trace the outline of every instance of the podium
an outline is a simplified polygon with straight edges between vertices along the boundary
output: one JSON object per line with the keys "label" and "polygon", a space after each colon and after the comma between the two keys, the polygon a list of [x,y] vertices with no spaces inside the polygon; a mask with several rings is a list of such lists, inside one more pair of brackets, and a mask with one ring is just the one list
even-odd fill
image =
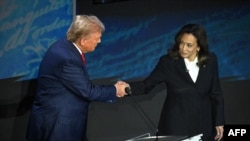
{"label": "podium", "polygon": [[186,136],[150,136],[150,133],[147,133],[142,135],[126,140],[127,141],[201,141],[202,134],[201,134],[194,136],[190,137]]}

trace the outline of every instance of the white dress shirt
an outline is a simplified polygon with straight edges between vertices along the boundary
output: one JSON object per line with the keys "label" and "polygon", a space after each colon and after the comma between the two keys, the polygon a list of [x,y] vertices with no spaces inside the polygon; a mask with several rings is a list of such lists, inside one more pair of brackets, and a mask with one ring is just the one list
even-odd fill
{"label": "white dress shirt", "polygon": [[187,71],[189,72],[189,74],[191,77],[194,83],[195,82],[196,82],[198,76],[199,68],[197,65],[198,60],[197,56],[193,61],[190,61],[186,58],[184,58],[185,63]]}

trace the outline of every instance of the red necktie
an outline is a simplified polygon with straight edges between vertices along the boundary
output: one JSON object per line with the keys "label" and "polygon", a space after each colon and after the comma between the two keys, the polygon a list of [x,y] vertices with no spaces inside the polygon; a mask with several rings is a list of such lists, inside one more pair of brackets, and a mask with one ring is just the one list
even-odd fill
{"label": "red necktie", "polygon": [[84,53],[82,53],[81,58],[82,56],[82,60],[84,64],[85,66],[86,64],[86,60],[84,56]]}

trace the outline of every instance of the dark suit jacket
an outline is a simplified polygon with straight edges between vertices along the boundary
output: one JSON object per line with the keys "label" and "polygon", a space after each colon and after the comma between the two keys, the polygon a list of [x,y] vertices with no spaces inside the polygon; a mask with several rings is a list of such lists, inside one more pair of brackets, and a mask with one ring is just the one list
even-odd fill
{"label": "dark suit jacket", "polygon": [[224,125],[224,106],[222,93],[218,76],[218,67],[216,54],[210,53],[208,57],[207,64],[200,67],[198,77],[196,82],[194,83],[191,78],[185,66],[184,59],[180,59],[174,60],[169,55],[165,55],[160,58],[160,60],[152,72],[144,81],[136,82],[131,82],[130,85],[132,90],[132,94],[137,95],[148,93],[153,87],[162,82],[166,84],[167,92],[165,103],[164,103],[158,127],[160,135],[184,135],[190,136],[197,135],[201,133],[205,136],[212,136],[216,125]]}
{"label": "dark suit jacket", "polygon": [[27,135],[27,139],[30,141],[83,141],[86,133],[86,125],[88,113],[88,107],[91,101],[98,101],[111,102],[116,100],[116,88],[112,85],[94,85],[89,79],[88,73],[81,59],[81,56],[79,52],[73,44],[64,38],[58,41],[51,46],[46,53],[40,65],[38,77],[38,87],[37,94],[35,98],[30,116],[30,118]]}

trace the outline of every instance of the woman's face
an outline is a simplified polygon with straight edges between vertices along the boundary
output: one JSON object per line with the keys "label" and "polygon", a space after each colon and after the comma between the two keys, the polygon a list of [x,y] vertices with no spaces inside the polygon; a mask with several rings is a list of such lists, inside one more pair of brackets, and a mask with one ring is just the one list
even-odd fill
{"label": "woman's face", "polygon": [[179,45],[179,53],[181,57],[186,58],[190,61],[193,61],[196,57],[200,49],[200,47],[199,47],[197,42],[197,38],[191,34],[185,33],[184,33],[181,38],[181,41]]}

